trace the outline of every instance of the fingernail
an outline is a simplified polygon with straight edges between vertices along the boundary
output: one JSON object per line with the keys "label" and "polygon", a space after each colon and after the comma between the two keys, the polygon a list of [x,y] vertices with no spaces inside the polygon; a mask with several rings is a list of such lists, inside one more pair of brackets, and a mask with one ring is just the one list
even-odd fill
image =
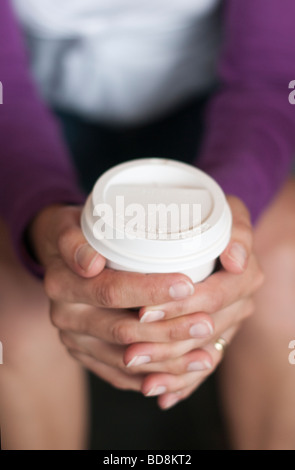
{"label": "fingernail", "polygon": [[146,311],[139,321],[142,323],[147,323],[157,321],[165,317],[165,313],[162,311],[154,310],[156,311]]}
{"label": "fingernail", "polygon": [[194,285],[186,281],[181,281],[171,286],[169,290],[169,293],[172,298],[177,299],[184,298],[190,296],[194,293]]}
{"label": "fingernail", "polygon": [[175,405],[179,402],[179,398],[174,396],[167,399],[167,400],[164,406],[163,407],[164,409],[168,409],[174,406]]}
{"label": "fingernail", "polygon": [[136,356],[132,358],[129,362],[126,367],[137,366],[151,362],[151,357],[147,355],[143,355],[141,356]]}
{"label": "fingernail", "polygon": [[75,255],[75,259],[77,263],[84,271],[88,271],[91,267],[98,256],[98,254],[90,245],[86,244],[80,246],[77,250]]}
{"label": "fingernail", "polygon": [[204,362],[199,361],[195,361],[188,364],[187,371],[201,371],[208,370],[212,369],[212,366],[210,362],[208,361],[202,361]]}
{"label": "fingernail", "polygon": [[167,388],[164,386],[155,386],[145,395],[148,396],[155,396],[163,394],[167,391]]}
{"label": "fingernail", "polygon": [[237,265],[242,269],[246,268],[245,267],[247,256],[247,254],[246,250],[241,244],[237,243],[233,243],[233,244],[229,252],[229,254],[230,258],[234,260]]}
{"label": "fingernail", "polygon": [[212,334],[213,333],[213,329],[212,325],[208,322],[206,321],[201,321],[203,322],[199,322],[192,326],[189,331],[191,337],[196,338],[203,338],[208,336]]}

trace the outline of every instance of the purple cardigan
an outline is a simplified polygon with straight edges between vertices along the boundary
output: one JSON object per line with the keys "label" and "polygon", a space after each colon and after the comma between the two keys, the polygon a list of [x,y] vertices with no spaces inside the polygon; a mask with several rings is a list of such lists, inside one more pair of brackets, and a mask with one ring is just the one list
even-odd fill
{"label": "purple cardigan", "polygon": [[[209,107],[207,118],[207,130],[204,145],[198,160],[198,166],[215,178],[227,193],[235,194],[246,203],[255,221],[287,177],[295,148],[295,108],[288,102],[288,83],[295,78],[295,47],[293,43],[295,10],[295,0],[224,0],[224,45],[220,61],[221,88]],[[24,262],[33,269],[23,242],[24,231],[32,217],[46,205],[59,202],[80,203],[84,198],[78,187],[66,148],[54,119],[40,98],[31,78],[20,30],[15,19],[9,0],[0,0],[0,80],[3,84],[4,102],[0,107],[0,215],[8,222],[15,248]]]}

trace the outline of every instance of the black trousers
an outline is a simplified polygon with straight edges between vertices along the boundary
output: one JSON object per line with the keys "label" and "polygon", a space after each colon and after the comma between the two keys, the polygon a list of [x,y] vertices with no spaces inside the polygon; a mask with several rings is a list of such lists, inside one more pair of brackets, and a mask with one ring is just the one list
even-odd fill
{"label": "black trousers", "polygon": [[[89,372],[91,400],[91,449],[116,450],[136,450],[140,449],[157,450],[227,449],[226,429],[224,425],[217,384],[218,371],[210,377],[191,397],[167,411],[160,410],[157,406],[155,398],[146,398],[137,393],[117,390]],[[162,118],[144,125],[129,127],[112,127],[90,122],[68,113],[60,111],[55,112],[59,119],[83,188],[89,192],[97,178],[107,169],[121,162],[137,158],[153,157],[172,158],[190,163],[196,159],[204,131],[204,113],[209,95],[189,101]]]}

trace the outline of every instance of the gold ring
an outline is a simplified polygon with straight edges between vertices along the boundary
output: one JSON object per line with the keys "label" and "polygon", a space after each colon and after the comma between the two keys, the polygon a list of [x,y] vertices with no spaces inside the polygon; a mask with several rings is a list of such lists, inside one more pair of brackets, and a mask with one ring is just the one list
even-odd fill
{"label": "gold ring", "polygon": [[227,343],[225,339],[221,337],[215,342],[214,346],[216,350],[222,353],[223,356],[227,347]]}

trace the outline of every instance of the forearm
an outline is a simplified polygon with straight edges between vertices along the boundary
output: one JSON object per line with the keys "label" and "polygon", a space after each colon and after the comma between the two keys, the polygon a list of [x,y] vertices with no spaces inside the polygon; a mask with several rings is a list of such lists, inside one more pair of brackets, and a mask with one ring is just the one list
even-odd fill
{"label": "forearm", "polygon": [[221,85],[208,110],[207,119],[207,133],[198,165],[213,176],[222,186],[225,191],[241,198],[250,209],[253,221],[257,220],[258,216],[267,205],[285,179],[289,171],[295,148],[295,115],[293,107],[288,103],[288,85],[293,76],[295,55],[292,44],[293,28],[292,19],[295,13],[295,4],[290,0],[286,0],[283,5],[279,0],[268,1],[264,0],[241,2],[229,0],[224,11],[225,27],[224,45],[220,63],[220,73]]}
{"label": "forearm", "polygon": [[39,210],[46,206],[57,202],[76,203],[82,202],[84,198],[78,187],[74,172],[57,126],[54,120],[38,95],[36,88],[30,75],[21,35],[15,20],[8,0],[2,0],[0,4],[0,79],[3,85],[3,103],[0,107],[0,163],[1,167],[0,176],[0,215],[4,218],[10,229],[14,243],[15,248],[25,261],[30,261],[22,245],[23,234],[29,222]]}

